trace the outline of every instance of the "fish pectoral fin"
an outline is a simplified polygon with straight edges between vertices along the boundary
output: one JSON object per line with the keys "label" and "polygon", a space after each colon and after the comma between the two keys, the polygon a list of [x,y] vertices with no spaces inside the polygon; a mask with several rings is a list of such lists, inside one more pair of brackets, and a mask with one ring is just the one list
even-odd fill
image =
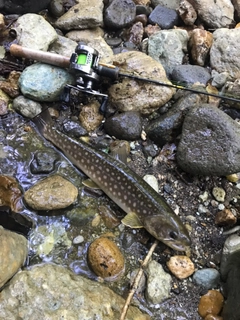
{"label": "fish pectoral fin", "polygon": [[82,184],[90,189],[101,189],[95,182],[90,179],[85,179],[87,180],[83,180],[82,183]]}
{"label": "fish pectoral fin", "polygon": [[130,148],[128,142],[123,140],[124,141],[118,141],[118,143],[114,144],[113,142],[110,146],[110,153],[111,157],[112,157],[117,160],[122,162],[127,165],[127,158],[130,151]]}
{"label": "fish pectoral fin", "polygon": [[121,221],[123,224],[129,227],[134,228],[143,228],[143,225],[139,218],[135,212],[129,212]]}

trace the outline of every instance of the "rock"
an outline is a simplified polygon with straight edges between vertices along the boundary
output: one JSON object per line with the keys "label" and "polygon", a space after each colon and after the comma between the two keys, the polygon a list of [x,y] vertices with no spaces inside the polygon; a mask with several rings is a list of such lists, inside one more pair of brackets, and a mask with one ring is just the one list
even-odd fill
{"label": "rock", "polygon": [[70,120],[63,123],[63,129],[66,134],[74,138],[79,138],[79,137],[87,135],[88,131],[79,124],[81,123],[74,121]]}
{"label": "rock", "polygon": [[134,21],[136,14],[136,6],[132,0],[113,0],[106,9],[104,15],[104,23],[107,27],[120,29],[129,25]]}
{"label": "rock", "polygon": [[224,202],[225,200],[226,193],[225,190],[219,187],[215,187],[212,189],[212,193],[215,199],[220,202]]}
{"label": "rock", "polygon": [[104,25],[103,24],[103,1],[95,0],[81,0],[81,2],[73,6],[64,14],[58,19],[55,24],[59,28],[64,30],[83,29],[89,29]]}
{"label": "rock", "polygon": [[103,115],[100,114],[99,109],[100,105],[98,101],[92,101],[94,102],[90,102],[88,105],[84,105],[79,115],[79,118],[80,122],[84,129],[85,129],[88,131],[92,131],[99,127],[102,122],[103,118]]}
{"label": "rock", "polygon": [[5,0],[4,3],[4,10],[9,13],[18,14],[23,14],[29,12],[36,12],[36,13],[44,9],[46,9],[51,0],[40,0],[42,1],[37,0],[33,0],[27,1],[27,0],[19,2],[19,0]]}
{"label": "rock", "polygon": [[4,92],[1,88],[0,90],[0,116],[4,115],[8,113],[8,104],[10,99],[8,95],[4,93]]}
{"label": "rock", "polygon": [[220,316],[215,315],[211,314],[209,314],[203,319],[206,320],[222,320],[224,319]]}
{"label": "rock", "polygon": [[16,71],[11,71],[7,79],[8,80],[1,80],[0,83],[0,89],[1,89],[8,95],[12,98],[18,97],[19,93],[18,81],[21,74],[20,72]]}
{"label": "rock", "polygon": [[205,289],[212,289],[218,287],[220,280],[220,274],[216,269],[212,268],[206,268],[198,270],[193,274],[193,282],[202,287]]}
{"label": "rock", "polygon": [[[228,237],[225,242],[224,245],[222,253],[221,263],[220,270],[221,276],[225,282],[227,277],[229,270],[231,270],[232,265],[231,264],[231,260],[237,259],[235,261],[237,264],[238,260],[235,256],[240,256],[240,236],[233,234]],[[230,257],[234,257],[234,259],[232,258]]]}
{"label": "rock", "polygon": [[52,44],[57,38],[57,34],[53,27],[40,15],[36,14],[29,13],[21,16],[17,19],[16,26],[14,26],[17,33],[17,40],[19,45],[29,48],[39,50],[47,51],[50,44]]}
{"label": "rock", "polygon": [[104,224],[107,228],[112,229],[121,224],[121,220],[118,218],[117,217],[115,213],[110,207],[101,205],[99,207],[98,205],[99,216],[100,214],[102,221],[103,219]]}
{"label": "rock", "polygon": [[152,0],[151,2],[154,7],[156,7],[158,5],[165,6],[163,7],[169,8],[174,10],[178,10],[176,9],[178,8],[180,4],[180,0]]}
{"label": "rock", "polygon": [[63,0],[52,0],[50,3],[49,7],[48,7],[50,14],[57,18],[61,16],[65,13],[64,2]]}
{"label": "rock", "polygon": [[34,154],[34,158],[33,159],[31,162],[30,167],[31,172],[34,174],[50,173],[55,170],[56,161],[60,160],[59,159],[59,155],[52,149],[48,149],[43,151],[38,151]]}
{"label": "rock", "polygon": [[23,207],[21,199],[22,197],[22,193],[19,187],[19,185],[16,179],[10,176],[4,175],[0,175],[0,206],[5,206],[10,207],[12,211],[16,212],[20,212],[21,211]]}
{"label": "rock", "polygon": [[[187,31],[178,29],[174,29],[170,30],[162,30],[153,34],[153,35],[149,37],[148,46],[148,52],[149,56],[160,62],[166,71],[167,75],[170,75],[175,67],[182,64],[183,58],[187,50],[187,46],[189,38]],[[174,51],[174,55],[168,54]]]}
{"label": "rock", "polygon": [[[119,111],[138,111],[142,114],[150,114],[169,101],[174,93],[173,89],[163,86],[159,86],[144,82],[140,82],[130,79],[124,78],[121,83],[113,84],[109,89],[109,99],[112,104],[116,106]],[[114,56],[114,64],[118,66],[124,72],[136,74],[141,74],[141,77],[158,80],[160,79],[164,82],[168,82],[165,72],[161,64],[145,54],[140,52],[125,52]]]}
{"label": "rock", "polygon": [[198,308],[198,311],[201,317],[204,318],[209,314],[218,315],[222,309],[223,305],[224,299],[222,295],[219,291],[215,290],[209,290],[206,294],[201,297]]}
{"label": "rock", "polygon": [[173,68],[171,76],[172,80],[173,80],[180,83],[184,83],[184,85],[195,84],[193,83],[198,83],[206,85],[209,80],[210,80],[211,76],[210,72],[206,69],[200,66],[194,65],[180,65]]}
{"label": "rock", "polygon": [[187,95],[179,99],[168,111],[152,121],[147,125],[145,129],[147,136],[159,146],[162,147],[167,143],[173,142],[181,132],[182,125],[186,114],[190,108],[194,105],[199,105],[201,101],[201,96],[197,94],[187,94]]}
{"label": "rock", "polygon": [[149,262],[149,263],[146,270],[147,276],[147,286],[145,295],[149,303],[153,304],[157,304],[170,297],[170,293],[172,280],[170,275],[164,271],[161,265],[154,260],[153,260]]}
{"label": "rock", "polygon": [[72,54],[73,53],[74,53],[76,48],[78,44],[77,42],[72,40],[72,39],[62,36],[58,35],[58,38],[50,45],[49,50],[51,52],[57,53],[57,54],[65,56],[70,58]]}
{"label": "rock", "polygon": [[239,182],[238,181],[240,177],[236,174],[230,174],[232,175],[227,175],[226,178],[227,180],[233,183]]}
{"label": "rock", "polygon": [[104,124],[104,128],[108,135],[114,136],[118,139],[127,140],[136,140],[140,138],[142,129],[142,121],[141,117],[139,113],[134,111],[127,111],[129,112],[125,112],[118,114],[114,115],[106,119]]}
{"label": "rock", "polygon": [[213,32],[213,42],[212,46],[210,50],[210,63],[211,67],[219,73],[226,72],[234,79],[239,78],[240,76],[240,61],[237,59],[240,48],[240,28],[232,29],[222,28]]}
{"label": "rock", "polygon": [[58,101],[65,85],[74,83],[73,76],[66,70],[53,66],[46,64],[36,63],[24,69],[19,79],[19,85],[22,92],[25,97],[38,101]]}
{"label": "rock", "polygon": [[93,41],[93,43],[96,38],[102,37],[104,36],[104,32],[102,28],[98,27],[92,29],[78,30],[72,30],[66,33],[65,37],[66,37],[78,43],[79,42],[83,42],[87,43],[89,41]]}
{"label": "rock", "polygon": [[240,1],[238,0],[232,0],[232,3],[239,19],[240,16]]}
{"label": "rock", "polygon": [[90,267],[96,275],[101,277],[108,281],[114,281],[118,279],[123,273],[125,269],[125,264],[124,257],[119,249],[115,243],[107,238],[101,237],[92,242],[89,247],[87,256],[88,262]]}
{"label": "rock", "polygon": [[222,0],[218,1],[210,0],[188,0],[193,6],[197,12],[198,13],[198,17],[210,28],[216,29],[217,28],[226,28],[231,26],[234,20],[234,8],[230,0]]}
{"label": "rock", "polygon": [[19,96],[13,100],[13,104],[12,106],[14,110],[15,110],[24,116],[31,119],[31,118],[35,118],[34,117],[42,112],[42,108],[41,104],[37,102],[30,99],[24,97],[24,96],[21,95]]}
{"label": "rock", "polygon": [[79,235],[73,239],[73,244],[80,244],[84,242],[84,237],[81,235]]}
{"label": "rock", "polygon": [[215,224],[219,226],[229,226],[234,225],[237,221],[237,219],[233,213],[229,209],[225,209],[223,210],[218,212],[215,217]]}
{"label": "rock", "polygon": [[191,57],[194,63],[200,66],[204,66],[206,63],[209,56],[210,49],[212,45],[213,41],[213,34],[208,31],[201,29],[197,28],[193,30],[192,29],[191,37],[190,35],[189,45],[191,53]]}
{"label": "rock", "polygon": [[0,225],[0,244],[1,248],[0,253],[0,262],[1,266],[0,273],[0,288],[23,266],[27,257],[28,251],[28,242],[25,237],[21,235],[4,229]]}
{"label": "rock", "polygon": [[186,25],[193,25],[197,18],[197,14],[193,6],[186,0],[181,0],[178,9],[177,7],[177,11],[179,15],[185,24]]}
{"label": "rock", "polygon": [[143,37],[144,32],[143,23],[139,21],[140,22],[136,22],[131,28],[129,32],[129,37],[128,41],[132,43],[137,46],[139,46],[141,44]]}
{"label": "rock", "polygon": [[167,261],[167,265],[171,272],[179,279],[184,279],[188,277],[194,273],[195,269],[193,262],[186,256],[179,255],[177,256],[172,256],[168,262]]}
{"label": "rock", "polygon": [[238,124],[222,111],[213,106],[206,104],[200,105],[202,106],[193,107],[186,116],[183,125],[181,139],[177,151],[177,160],[180,167],[187,172],[203,175],[226,175],[240,171],[240,147],[239,142],[240,128]]}
{"label": "rock", "polygon": [[170,29],[177,25],[178,25],[178,15],[176,11],[160,5],[157,5],[151,13],[148,18],[149,23],[153,24],[154,25],[156,24],[160,26],[160,28],[165,29]]}
{"label": "rock", "polygon": [[53,175],[42,180],[38,182],[24,193],[24,198],[28,206],[29,206],[35,210],[51,210],[65,208],[67,207],[76,201],[78,194],[78,189],[71,183],[67,180],[58,175]]}
{"label": "rock", "polygon": [[146,175],[142,178],[157,192],[159,192],[159,188],[158,181],[155,176],[149,174],[147,175]]}
{"label": "rock", "polygon": [[[146,287],[146,276],[143,272],[140,278],[140,280],[135,292],[138,296],[143,294],[144,291]],[[132,287],[136,278],[137,275],[139,271],[139,269],[135,269],[131,272],[130,277],[130,286]]]}
{"label": "rock", "polygon": [[[120,318],[121,313],[125,300],[116,294],[110,289],[103,284],[85,278],[81,276],[77,276],[68,269],[58,265],[50,264],[43,264],[37,265],[16,275],[11,281],[10,285],[4,289],[1,293],[0,301],[1,305],[1,316],[5,319],[17,319],[19,316],[19,310],[21,310],[21,317],[24,319],[47,319],[56,320],[64,317],[66,319],[93,319],[97,315],[100,319],[109,320],[115,320]],[[137,307],[130,306],[127,315],[126,320],[150,320],[149,316],[143,314]],[[8,301],[14,301],[14,305],[10,305]],[[35,300],[31,297],[39,297]]]}

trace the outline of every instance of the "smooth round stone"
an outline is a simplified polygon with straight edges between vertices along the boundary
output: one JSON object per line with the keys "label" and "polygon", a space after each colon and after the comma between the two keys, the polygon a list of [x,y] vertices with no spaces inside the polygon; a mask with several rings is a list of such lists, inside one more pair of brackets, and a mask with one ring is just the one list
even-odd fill
{"label": "smooth round stone", "polygon": [[92,242],[88,250],[88,262],[90,267],[96,275],[105,279],[105,280],[112,281],[117,280],[120,275],[124,272],[124,257],[119,249],[115,243],[107,238],[101,237]]}
{"label": "smooth round stone", "polygon": [[200,66],[194,65],[180,65],[175,67],[172,71],[171,76],[172,80],[179,82],[179,83],[190,84],[198,83],[206,85],[209,80],[210,80],[211,76],[210,72],[205,68]]}
{"label": "smooth round stone", "polygon": [[209,314],[218,315],[222,309],[223,305],[224,299],[222,295],[219,291],[215,290],[209,290],[206,294],[201,297],[198,308],[198,311],[201,317],[204,318]]}
{"label": "smooth round stone", "polygon": [[172,256],[168,262],[167,261],[167,265],[171,272],[179,279],[184,279],[188,277],[193,274],[195,268],[193,262],[186,256],[179,255],[177,256]]}
{"label": "smooth round stone", "polygon": [[204,268],[206,269],[202,269],[195,272],[193,276],[193,281],[200,286],[205,287],[203,288],[209,289],[217,287],[219,283],[220,278],[220,274],[219,273],[216,269],[210,268]]}

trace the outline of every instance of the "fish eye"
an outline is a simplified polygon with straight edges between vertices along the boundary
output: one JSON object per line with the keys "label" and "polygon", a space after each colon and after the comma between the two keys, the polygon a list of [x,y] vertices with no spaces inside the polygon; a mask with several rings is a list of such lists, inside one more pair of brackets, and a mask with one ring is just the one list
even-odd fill
{"label": "fish eye", "polygon": [[172,239],[176,240],[178,237],[177,233],[173,231],[171,231],[170,230],[169,235]]}

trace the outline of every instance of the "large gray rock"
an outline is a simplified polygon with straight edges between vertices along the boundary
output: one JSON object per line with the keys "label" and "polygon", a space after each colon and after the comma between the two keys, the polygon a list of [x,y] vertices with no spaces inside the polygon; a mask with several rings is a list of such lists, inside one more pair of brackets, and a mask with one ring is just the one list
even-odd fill
{"label": "large gray rock", "polygon": [[183,125],[181,139],[177,151],[177,160],[180,167],[184,170],[193,174],[208,175],[217,175],[219,176],[232,174],[240,171],[240,128],[239,124],[221,110],[212,105],[204,104],[191,109],[186,116]]}
{"label": "large gray rock", "polygon": [[[18,273],[11,281],[10,285],[1,292],[0,301],[0,320],[13,320],[18,319],[20,315],[23,320],[37,320],[41,319],[56,320],[62,319],[73,320],[91,320],[95,319],[102,320],[115,320],[120,318],[121,311],[125,300],[119,296],[103,284],[75,275],[68,269],[61,266],[50,264],[42,264]],[[130,306],[126,318],[128,320],[150,320],[149,316],[144,314],[135,307]]]}
{"label": "large gray rock", "polygon": [[[0,266],[1,264],[0,273],[0,288],[12,277],[25,262],[28,252],[28,241],[21,235],[4,229],[0,225]],[[1,316],[0,316],[0,319],[4,319]]]}
{"label": "large gray rock", "polygon": [[20,0],[22,1],[16,0],[5,0],[1,1],[4,3],[4,10],[9,13],[20,14],[22,14],[30,12],[38,12],[44,9],[46,9],[51,0],[40,0],[42,1],[36,0]]}
{"label": "large gray rock", "polygon": [[215,70],[220,73],[227,72],[231,78],[235,79],[240,77],[240,61],[239,57],[240,45],[240,28],[230,29],[225,28],[221,28],[213,32],[213,42],[212,46],[210,50],[210,61],[211,67]]}
{"label": "large gray rock", "polygon": [[122,28],[130,24],[134,21],[136,14],[136,8],[135,3],[131,0],[114,0],[110,2],[110,4],[105,11],[104,18],[104,22],[106,26],[114,28]]}

